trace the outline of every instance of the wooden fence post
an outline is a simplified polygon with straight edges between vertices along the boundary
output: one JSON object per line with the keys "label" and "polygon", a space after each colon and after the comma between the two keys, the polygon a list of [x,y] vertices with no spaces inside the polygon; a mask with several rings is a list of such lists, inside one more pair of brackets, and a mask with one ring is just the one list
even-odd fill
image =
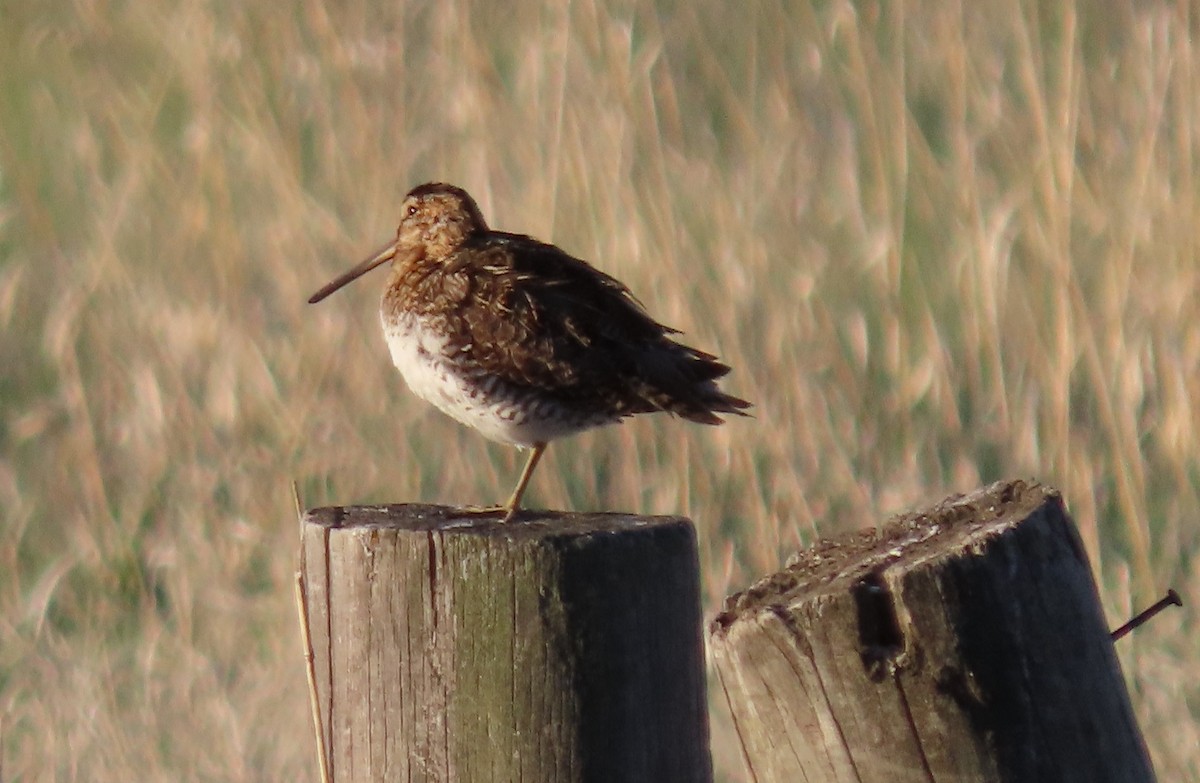
{"label": "wooden fence post", "polygon": [[298,586],[325,780],[341,783],[410,780],[449,781],[711,781],[696,538],[692,524],[684,518],[589,514],[530,514],[508,525],[433,505],[319,508],[304,514]]}
{"label": "wooden fence post", "polygon": [[948,781],[971,783],[986,781],[1079,783],[1153,781],[1153,772],[1134,717],[1083,547],[1056,491],[1034,483],[1006,482],[893,521],[884,527],[821,543],[800,554],[781,572],[730,598],[710,629],[714,663],[738,731],[746,763],[753,781],[861,782]]}

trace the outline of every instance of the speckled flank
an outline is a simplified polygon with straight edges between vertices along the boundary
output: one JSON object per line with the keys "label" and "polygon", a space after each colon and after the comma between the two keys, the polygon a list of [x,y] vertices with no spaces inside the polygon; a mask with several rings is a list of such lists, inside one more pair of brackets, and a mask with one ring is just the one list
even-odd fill
{"label": "speckled flank", "polygon": [[505,382],[499,376],[471,373],[456,365],[448,355],[448,340],[444,334],[428,327],[420,316],[413,315],[391,322],[384,319],[384,334],[394,363],[412,392],[461,423],[475,429],[492,441],[525,447],[617,421],[619,417],[601,412],[589,414],[568,410],[549,399]]}

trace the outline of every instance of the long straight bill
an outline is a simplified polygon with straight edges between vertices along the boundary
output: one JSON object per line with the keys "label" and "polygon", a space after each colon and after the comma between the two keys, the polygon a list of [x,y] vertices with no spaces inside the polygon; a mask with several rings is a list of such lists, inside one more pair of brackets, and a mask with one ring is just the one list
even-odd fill
{"label": "long straight bill", "polygon": [[309,298],[308,303],[314,304],[319,302],[337,290],[380,265],[392,259],[396,252],[396,246],[394,242],[386,246],[376,253],[328,283]]}

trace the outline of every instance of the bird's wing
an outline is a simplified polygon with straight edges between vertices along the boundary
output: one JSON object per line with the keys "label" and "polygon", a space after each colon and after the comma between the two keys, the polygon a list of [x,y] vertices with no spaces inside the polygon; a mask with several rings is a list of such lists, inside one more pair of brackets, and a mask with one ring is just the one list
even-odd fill
{"label": "bird's wing", "polygon": [[665,409],[697,422],[716,424],[721,421],[713,411],[737,413],[749,404],[720,392],[714,382],[730,370],[712,355],[681,344],[671,338],[677,331],[653,320],[623,283],[554,247],[524,236],[493,232],[469,245],[442,267],[442,289],[461,302],[449,325],[463,354],[458,358],[469,368],[510,384],[533,389],[562,402],[619,416]]}
{"label": "bird's wing", "polygon": [[[471,298],[476,306],[461,308],[464,316],[459,325],[480,368],[516,383],[565,389],[591,387],[605,396],[638,373],[638,355],[654,348],[679,347],[668,337],[677,331],[653,320],[623,283],[555,247],[524,236],[494,232],[464,251],[471,253]],[[456,260],[444,267],[448,276],[458,273]]]}

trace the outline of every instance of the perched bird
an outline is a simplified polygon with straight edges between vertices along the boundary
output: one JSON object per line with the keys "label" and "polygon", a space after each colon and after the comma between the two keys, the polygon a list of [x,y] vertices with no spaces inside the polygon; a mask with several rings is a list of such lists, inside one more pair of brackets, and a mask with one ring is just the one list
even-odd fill
{"label": "perched bird", "polygon": [[468,192],[448,184],[432,183],[416,187],[405,198],[395,240],[315,293],[308,301],[314,303],[388,260],[393,268],[381,301],[381,321],[392,358],[413,393],[492,440],[533,450],[506,505],[488,511],[503,512],[507,522],[517,514],[528,482],[549,441],[641,413],[665,411],[704,425],[722,424],[716,413],[741,414],[751,403],[722,392],[715,382],[731,370],[714,356],[676,342],[670,336],[679,332],[653,320],[623,283],[558,248],[527,236],[491,230]]}

